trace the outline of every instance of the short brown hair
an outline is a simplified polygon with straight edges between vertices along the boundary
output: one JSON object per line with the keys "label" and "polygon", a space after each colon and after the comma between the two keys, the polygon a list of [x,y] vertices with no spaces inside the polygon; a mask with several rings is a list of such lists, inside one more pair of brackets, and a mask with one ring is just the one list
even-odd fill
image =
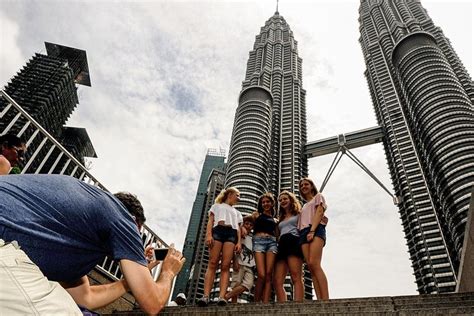
{"label": "short brown hair", "polygon": [[255,221],[255,220],[253,216],[252,215],[248,215],[243,218],[243,223],[248,222],[252,223],[253,225]]}
{"label": "short brown hair", "polygon": [[114,194],[115,197],[122,202],[122,203],[132,216],[134,216],[136,221],[138,225],[142,226],[145,223],[146,219],[144,215],[144,211],[142,206],[136,195],[132,194],[128,192],[119,192]]}

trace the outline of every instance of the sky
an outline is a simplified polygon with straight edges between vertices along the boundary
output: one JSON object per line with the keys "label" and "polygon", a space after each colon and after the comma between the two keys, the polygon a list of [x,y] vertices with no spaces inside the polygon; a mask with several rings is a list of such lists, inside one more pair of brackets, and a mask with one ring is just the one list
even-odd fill
{"label": "sky", "polygon": [[[275,0],[237,1],[222,0],[204,1],[122,1],[112,0],[54,1],[0,0],[0,83],[3,87],[34,53],[45,53],[44,41],[51,42],[86,50],[92,87],[80,86],[78,91],[80,103],[66,125],[86,128],[99,158],[93,159],[91,173],[112,192],[125,190],[137,194],[143,205],[148,219],[147,223],[166,243],[175,243],[178,250],[182,248],[203,162],[208,148],[228,149],[238,97],[244,77],[248,55],[261,28],[275,11]],[[417,294],[397,208],[393,204],[391,197],[350,160],[344,156],[324,191],[329,207],[328,240],[322,263],[328,277],[331,298]],[[358,0],[304,1],[282,1],[278,10],[289,24],[298,43],[299,55],[303,60],[303,86],[306,91],[308,142],[377,125],[364,75],[365,67],[359,41]],[[442,28],[470,74],[473,75],[473,23],[474,7],[471,1],[423,0],[423,4],[436,24]],[[388,188],[392,189],[382,144],[351,150]],[[320,185],[335,155],[311,158],[309,162],[309,175]]]}

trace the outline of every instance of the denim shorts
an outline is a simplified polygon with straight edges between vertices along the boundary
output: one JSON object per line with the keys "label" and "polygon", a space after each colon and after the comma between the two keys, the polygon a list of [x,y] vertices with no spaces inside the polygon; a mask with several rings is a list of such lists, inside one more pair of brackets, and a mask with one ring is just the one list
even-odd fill
{"label": "denim shorts", "polygon": [[300,246],[299,245],[299,236],[296,236],[290,233],[286,233],[288,234],[281,235],[279,239],[278,246],[278,253],[275,260],[287,260],[289,256],[294,256],[303,259],[303,254]]}
{"label": "denim shorts", "polygon": [[[318,237],[324,240],[324,247],[326,243],[326,225],[320,224],[319,223],[314,234],[314,237]],[[306,243],[310,243],[307,240],[307,236],[309,232],[311,229],[311,225],[309,225],[309,226],[299,231],[300,235],[299,244],[301,245]]]}
{"label": "denim shorts", "polygon": [[276,254],[278,251],[277,243],[276,238],[275,236],[254,236],[253,239],[253,251],[256,252],[272,252]]}
{"label": "denim shorts", "polygon": [[224,243],[227,242],[231,242],[235,244],[237,243],[237,230],[229,226],[218,225],[212,228],[212,236],[214,240]]}

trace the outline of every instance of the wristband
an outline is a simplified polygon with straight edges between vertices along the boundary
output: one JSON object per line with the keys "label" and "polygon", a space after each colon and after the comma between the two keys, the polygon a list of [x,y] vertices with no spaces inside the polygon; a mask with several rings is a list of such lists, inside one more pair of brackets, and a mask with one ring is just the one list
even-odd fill
{"label": "wristband", "polygon": [[315,231],[309,231],[309,233],[313,233],[314,235]]}

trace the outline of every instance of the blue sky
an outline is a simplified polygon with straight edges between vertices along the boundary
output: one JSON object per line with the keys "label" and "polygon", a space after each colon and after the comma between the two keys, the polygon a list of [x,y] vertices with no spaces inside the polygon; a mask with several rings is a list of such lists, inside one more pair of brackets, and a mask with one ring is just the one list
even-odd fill
{"label": "blue sky", "polygon": [[[45,53],[44,40],[87,50],[92,87],[79,87],[80,103],[67,125],[86,127],[100,158],[93,160],[93,174],[111,191],[127,190],[137,194],[145,206],[149,225],[166,241],[182,247],[204,157],[208,148],[222,148],[228,150],[238,96],[244,76],[248,54],[260,29],[275,10],[275,1],[79,1],[52,1],[0,0],[0,82],[3,86],[35,52]],[[328,244],[325,251],[323,264],[327,271],[332,297],[349,297],[412,294],[416,291],[397,209],[392,204],[391,198],[346,157],[341,162],[325,190],[329,206]],[[327,1],[280,1],[280,11],[289,24],[299,45],[299,54],[303,59],[303,85],[307,92],[308,137],[310,141],[377,125],[363,72],[365,68],[358,40],[358,1]],[[425,1],[425,5],[434,21],[451,40],[454,47],[469,72],[473,75],[473,4],[469,1]],[[355,154],[391,189],[390,181],[382,148],[379,144],[355,150]],[[319,185],[334,157],[326,156],[309,161],[310,175]]]}

